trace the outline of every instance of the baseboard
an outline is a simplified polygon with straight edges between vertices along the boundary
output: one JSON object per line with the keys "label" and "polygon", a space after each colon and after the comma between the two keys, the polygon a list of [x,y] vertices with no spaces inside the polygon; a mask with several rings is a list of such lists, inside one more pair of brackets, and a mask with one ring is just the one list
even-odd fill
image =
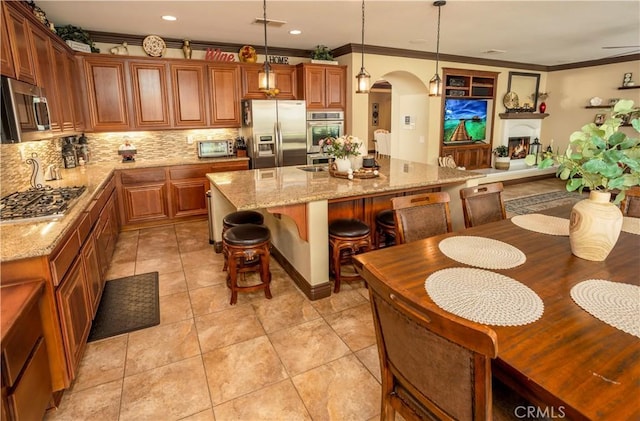
{"label": "baseboard", "polygon": [[316,285],[310,285],[306,280],[288,261],[274,246],[271,250],[271,255],[283,268],[305,295],[312,301],[328,297],[331,295],[331,284],[328,282]]}

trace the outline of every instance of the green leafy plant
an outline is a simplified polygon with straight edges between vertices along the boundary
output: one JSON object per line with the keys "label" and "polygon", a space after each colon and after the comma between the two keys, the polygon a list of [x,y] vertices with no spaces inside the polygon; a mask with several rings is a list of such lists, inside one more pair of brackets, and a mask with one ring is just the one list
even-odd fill
{"label": "green leafy plant", "polygon": [[71,25],[65,25],[67,26],[56,27],[56,32],[64,41],[70,40],[86,44],[90,46],[93,53],[98,53],[101,51],[97,48],[96,48],[88,32],[79,27]]}
{"label": "green leafy plant", "polygon": [[618,204],[623,200],[626,190],[634,186],[640,185],[640,139],[627,136],[624,132],[619,130],[621,125],[630,120],[632,126],[636,133],[640,133],[639,108],[635,108],[633,100],[621,100],[616,103],[612,112],[612,116],[599,126],[594,123],[590,123],[584,126],[580,130],[571,134],[568,147],[564,154],[549,152],[545,153],[545,158],[538,167],[547,168],[555,164],[559,165],[555,176],[567,181],[566,187],[568,191],[577,191],[582,192],[585,187],[591,190],[599,190],[604,191],[619,190],[614,203]]}
{"label": "green leafy plant", "polygon": [[331,51],[327,46],[323,45],[317,45],[315,49],[312,53],[311,58],[317,60],[324,60],[331,61],[334,59]]}
{"label": "green leafy plant", "polygon": [[324,152],[337,158],[348,158],[352,156],[358,156],[360,153],[359,149],[363,143],[357,137],[349,135],[339,137],[329,137],[320,140],[319,145]]}
{"label": "green leafy plant", "polygon": [[504,145],[500,145],[493,150],[493,153],[498,157],[507,157],[509,156],[509,152],[508,147]]}

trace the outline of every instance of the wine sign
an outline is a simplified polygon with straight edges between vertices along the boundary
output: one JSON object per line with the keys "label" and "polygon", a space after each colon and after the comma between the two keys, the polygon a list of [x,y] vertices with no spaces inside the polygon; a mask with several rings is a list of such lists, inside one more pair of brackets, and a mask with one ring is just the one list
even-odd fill
{"label": "wine sign", "polygon": [[213,61],[234,62],[236,53],[227,53],[223,52],[218,48],[214,50],[207,48],[205,56],[205,60]]}

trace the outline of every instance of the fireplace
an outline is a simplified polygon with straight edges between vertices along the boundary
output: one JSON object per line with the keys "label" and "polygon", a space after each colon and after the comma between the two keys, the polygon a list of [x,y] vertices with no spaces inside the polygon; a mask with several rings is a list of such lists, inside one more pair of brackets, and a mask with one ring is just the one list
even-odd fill
{"label": "fireplace", "polygon": [[529,151],[530,140],[530,136],[518,136],[514,137],[508,137],[508,145],[509,157],[512,159],[524,159],[527,155]]}

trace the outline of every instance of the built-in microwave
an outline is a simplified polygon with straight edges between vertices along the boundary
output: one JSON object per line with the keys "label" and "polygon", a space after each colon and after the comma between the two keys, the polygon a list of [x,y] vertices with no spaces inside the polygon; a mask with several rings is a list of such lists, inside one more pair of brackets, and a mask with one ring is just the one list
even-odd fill
{"label": "built-in microwave", "polygon": [[312,111],[307,113],[307,153],[321,153],[320,141],[325,138],[330,137],[339,137],[344,135],[344,112],[340,111]]}
{"label": "built-in microwave", "polygon": [[197,141],[197,152],[199,158],[224,157],[231,156],[234,154],[234,144],[232,140],[207,140],[203,141]]}
{"label": "built-in microwave", "polygon": [[49,109],[44,89],[40,87],[2,76],[0,93],[2,106],[0,111],[2,123],[1,130],[1,143],[18,143],[24,141],[40,140],[52,137],[54,134],[51,129]]}

